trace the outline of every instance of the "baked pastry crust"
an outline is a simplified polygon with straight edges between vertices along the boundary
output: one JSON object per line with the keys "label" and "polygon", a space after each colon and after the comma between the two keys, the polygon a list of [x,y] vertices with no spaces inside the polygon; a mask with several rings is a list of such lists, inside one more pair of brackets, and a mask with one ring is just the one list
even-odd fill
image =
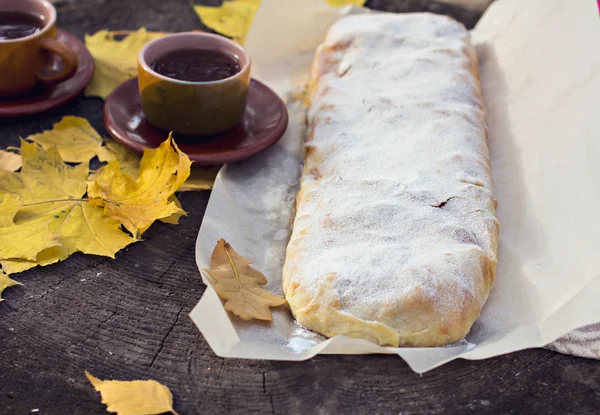
{"label": "baked pastry crust", "polygon": [[324,43],[317,50],[311,75],[305,162],[297,202],[293,232],[287,250],[283,274],[283,289],[298,323],[328,337],[339,335],[368,339],[383,346],[439,346],[459,341],[468,333],[486,301],[495,274],[498,233],[482,105],[475,54],[465,27],[450,18],[426,13],[398,15],[388,14],[357,15],[345,17],[332,26]]}

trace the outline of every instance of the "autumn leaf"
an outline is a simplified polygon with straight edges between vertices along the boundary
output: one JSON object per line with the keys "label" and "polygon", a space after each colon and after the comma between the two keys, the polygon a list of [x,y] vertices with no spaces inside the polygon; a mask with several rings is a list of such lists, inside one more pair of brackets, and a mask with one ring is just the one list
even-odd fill
{"label": "autumn leaf", "polygon": [[11,259],[0,260],[0,265],[2,266],[2,270],[8,274],[19,273],[38,266],[47,266],[66,259],[74,252],[67,247],[61,246],[50,247],[39,252],[35,258],[35,260]]}
{"label": "autumn leaf", "polygon": [[28,260],[35,260],[38,253],[42,250],[60,245],[59,238],[55,231],[50,230],[44,223],[27,223],[23,224],[8,226],[0,228],[0,258],[18,258]]}
{"label": "autumn leaf", "polygon": [[6,227],[14,225],[14,217],[22,206],[21,198],[13,194],[5,193],[0,193],[0,227]]}
{"label": "autumn leaf", "polygon": [[120,222],[105,215],[101,207],[91,205],[84,197],[86,192],[88,169],[86,164],[72,166],[65,164],[55,147],[45,150],[36,144],[22,141],[21,152],[23,159],[23,166],[20,173],[0,173],[0,206],[6,206],[10,208],[0,214],[0,263],[4,272],[8,273],[19,272],[37,265],[47,265],[63,259],[76,252],[114,257],[115,253],[136,240],[122,231]]}
{"label": "autumn leaf", "polygon": [[136,179],[123,172],[118,161],[114,161],[101,168],[95,181],[88,187],[88,194],[91,204],[104,207],[104,212],[109,216],[121,222],[125,228],[135,236],[140,236],[157,219],[172,218],[169,223],[185,213],[172,198],[174,194],[188,177],[190,173],[191,162],[186,154],[181,152],[169,134],[169,138],[156,149],[145,151],[141,161],[139,174]]}
{"label": "autumn leaf", "polygon": [[215,166],[211,167],[194,167],[191,171],[189,178],[185,181],[179,190],[182,191],[188,191],[209,190],[213,188],[214,182],[217,175],[221,167],[222,166]]}
{"label": "autumn leaf", "polygon": [[118,161],[121,169],[125,173],[129,175],[133,178],[137,178],[139,173],[141,158],[140,154],[131,150],[117,142],[113,140],[105,140],[106,148],[112,153],[113,157],[110,161]]}
{"label": "autumn leaf", "polygon": [[[142,156],[138,153],[133,151],[113,140],[109,139],[105,139],[105,147],[108,151],[108,161],[118,161],[120,166],[121,171],[122,171],[135,179],[138,175]],[[98,170],[92,171],[88,177],[88,182],[94,182],[98,177]]]}
{"label": "autumn leaf", "polygon": [[108,161],[114,156],[107,148],[102,146],[103,141],[101,137],[89,123],[86,119],[80,117],[70,116],[65,116],[61,121],[53,125],[53,129],[45,131],[41,133],[28,136],[26,139],[38,143],[45,149],[56,147],[63,160],[67,162],[78,163],[89,162],[93,157],[97,156],[102,161]]}
{"label": "autumn leaf", "polygon": [[2,150],[0,150],[0,170],[3,170],[12,172],[16,171],[21,168],[22,164],[22,160],[20,155],[15,153]]}
{"label": "autumn leaf", "polygon": [[[141,159],[141,155],[131,150],[114,140],[105,139],[105,145],[111,154],[108,161],[118,161],[120,165],[120,170],[135,179],[139,173]],[[222,166],[215,166],[209,167],[201,166],[197,166],[192,168],[188,178],[178,190],[179,192],[188,191],[192,191],[209,190],[213,187],[216,176]],[[92,171],[87,181],[95,181],[97,178],[97,171]]]}
{"label": "autumn leaf", "polygon": [[206,26],[221,34],[231,38],[236,42],[243,45],[245,41],[255,15],[260,5],[261,0],[231,0],[229,1],[224,1],[220,7],[214,7],[198,5],[193,6],[195,11]]}
{"label": "autumn leaf", "polygon": [[4,290],[6,288],[17,285],[20,285],[20,283],[12,279],[6,274],[0,270],[0,302],[4,301],[1,297],[2,293]]}
{"label": "autumn leaf", "polygon": [[102,403],[107,406],[106,411],[120,415],[148,415],[161,414],[166,412],[170,412],[177,415],[173,407],[173,396],[169,389],[165,386],[154,380],[137,380],[131,381],[101,380],[93,376],[89,372],[85,371],[86,376],[93,386],[96,391],[100,393],[102,399]]}
{"label": "autumn leaf", "polygon": [[238,254],[224,239],[220,239],[211,255],[210,269],[204,269],[213,280],[211,284],[219,296],[226,301],[224,305],[225,309],[239,316],[245,320],[255,319],[272,321],[271,307],[283,305],[286,300],[265,290],[259,286],[267,284],[267,279],[261,272],[250,267],[253,261]]}
{"label": "autumn leaf", "polygon": [[333,7],[334,7],[349,6],[347,5],[353,6],[362,7],[366,1],[367,0],[326,0],[329,5]]}
{"label": "autumn leaf", "polygon": [[131,33],[121,40],[117,40],[118,33],[104,30],[85,36],[85,42],[88,49],[94,58],[95,68],[94,77],[85,92],[85,96],[96,96],[105,98],[118,86],[124,82],[135,77],[137,73],[137,57],[143,46],[150,41],[165,35],[159,32],[147,32],[143,27],[137,31]]}

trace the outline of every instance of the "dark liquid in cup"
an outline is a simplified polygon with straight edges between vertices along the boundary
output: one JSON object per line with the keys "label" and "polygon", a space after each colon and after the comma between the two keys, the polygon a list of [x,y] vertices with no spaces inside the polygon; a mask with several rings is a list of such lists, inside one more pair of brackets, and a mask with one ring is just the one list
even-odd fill
{"label": "dark liquid in cup", "polygon": [[37,33],[44,27],[44,22],[41,17],[30,13],[18,11],[0,11],[0,41],[5,40],[9,40],[21,38]]}
{"label": "dark liquid in cup", "polygon": [[220,80],[233,76],[241,70],[241,66],[237,58],[229,54],[214,50],[189,48],[191,49],[182,49],[169,52],[159,57],[151,64],[151,68],[156,72],[167,77],[179,80],[195,82],[206,82]]}

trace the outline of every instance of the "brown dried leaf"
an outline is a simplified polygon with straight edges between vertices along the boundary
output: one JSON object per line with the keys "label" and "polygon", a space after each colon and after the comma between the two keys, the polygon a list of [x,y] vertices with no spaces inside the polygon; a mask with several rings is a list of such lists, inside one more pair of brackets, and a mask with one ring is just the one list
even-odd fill
{"label": "brown dried leaf", "polygon": [[203,269],[215,280],[211,284],[219,296],[226,301],[224,305],[225,309],[239,316],[245,320],[255,319],[272,321],[271,307],[275,307],[285,304],[286,300],[265,290],[259,286],[267,284],[267,279],[261,272],[250,267],[253,261],[238,254],[224,239],[220,239],[217,244],[211,256],[211,269]]}

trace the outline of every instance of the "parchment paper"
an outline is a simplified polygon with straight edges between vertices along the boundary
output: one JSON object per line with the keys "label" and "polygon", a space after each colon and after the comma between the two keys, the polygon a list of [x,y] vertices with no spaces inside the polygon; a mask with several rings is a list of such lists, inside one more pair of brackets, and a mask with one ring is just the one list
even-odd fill
{"label": "parchment paper", "polygon": [[[283,360],[302,360],[323,353],[348,354],[384,353],[400,355],[414,371],[421,373],[457,358],[482,359],[522,349],[542,346],[578,327],[600,321],[600,222],[597,214],[600,204],[600,117],[597,112],[600,95],[600,26],[594,2],[554,0],[498,0],[490,7],[472,34],[478,52],[487,119],[495,196],[499,202],[498,215],[501,225],[499,259],[496,280],[486,306],[465,341],[443,348],[383,348],[367,341],[338,337],[326,340],[297,326],[288,310],[275,309],[273,323],[245,322],[226,313],[211,285],[190,315],[216,354],[225,357]],[[301,166],[304,114],[302,105],[294,100],[294,92],[306,80],[315,49],[341,11],[330,8],[323,0],[263,0],[246,45],[253,60],[253,76],[271,86],[289,103],[290,125],[285,135],[275,147],[245,162],[224,166],[217,178],[197,240],[196,255],[199,269],[208,268],[210,254],[219,238],[225,238],[239,253],[255,260],[255,266],[269,278],[268,290],[281,294],[281,271],[292,222],[292,214]]]}

